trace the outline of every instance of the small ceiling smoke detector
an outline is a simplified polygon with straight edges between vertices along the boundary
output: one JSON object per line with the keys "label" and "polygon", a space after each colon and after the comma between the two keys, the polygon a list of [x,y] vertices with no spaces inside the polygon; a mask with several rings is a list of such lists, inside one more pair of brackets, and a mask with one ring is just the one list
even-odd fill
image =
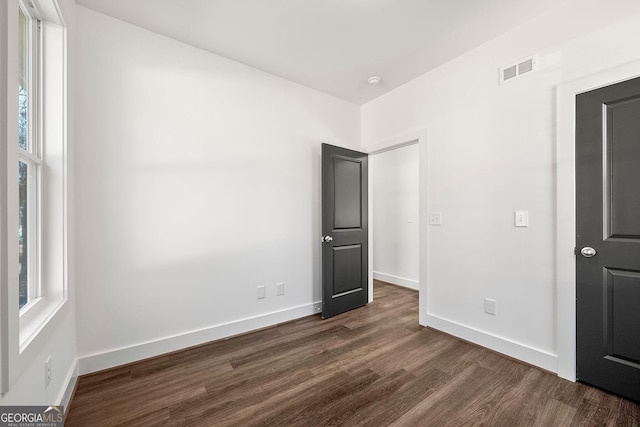
{"label": "small ceiling smoke detector", "polygon": [[378,76],[373,76],[368,78],[368,84],[372,86],[376,86],[380,84],[381,80],[382,79]]}

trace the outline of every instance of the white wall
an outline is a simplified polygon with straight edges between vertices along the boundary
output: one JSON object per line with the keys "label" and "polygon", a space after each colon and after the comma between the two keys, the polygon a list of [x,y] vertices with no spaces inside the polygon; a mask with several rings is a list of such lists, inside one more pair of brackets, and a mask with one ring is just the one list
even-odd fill
{"label": "white wall", "polygon": [[373,212],[373,278],[418,290],[419,258],[418,226],[419,222],[418,177],[419,168],[418,161],[418,145],[416,144],[373,155],[370,159]]}
{"label": "white wall", "polygon": [[[313,303],[320,300],[320,147],[322,142],[353,148],[359,147],[359,107],[78,6],[78,55],[77,180],[78,219],[77,223],[78,263],[78,341],[81,372],[87,372],[311,313]],[[267,286],[267,298],[258,301],[256,286]],[[285,282],[285,296],[275,296],[276,282]]]}
{"label": "white wall", "polygon": [[[555,92],[558,85],[640,58],[640,11],[636,1],[574,2],[514,30],[361,108],[75,6],[74,0],[59,0],[68,30],[68,218],[68,306],[29,351],[19,379],[0,400],[0,405],[61,403],[76,372],[76,356],[80,356],[86,372],[308,313],[312,302],[319,300],[319,143],[324,142],[355,148],[360,140],[364,147],[422,127],[428,127],[428,177],[430,210],[443,212],[443,226],[429,228],[429,245],[420,266],[428,265],[428,323],[505,351],[549,369],[556,352],[554,206]],[[543,67],[534,75],[501,87],[497,85],[497,68],[538,51]],[[512,210],[529,209],[532,225],[527,229],[512,228]],[[492,318],[481,311],[484,296],[498,299],[498,316]],[[50,354],[53,360],[53,382],[45,390],[43,364]],[[10,47],[0,62],[10,70],[16,64]],[[267,286],[267,299],[255,300],[257,284]],[[275,282],[286,282],[286,296],[275,297]],[[76,310],[76,278],[79,284]]]}
{"label": "white wall", "polygon": [[[74,230],[74,200],[73,191],[74,169],[73,165],[74,135],[73,125],[75,108],[74,109],[75,17],[75,2],[71,0],[57,0],[67,32],[67,54],[65,68],[68,78],[66,87],[67,115],[66,144],[67,154],[66,171],[67,177],[66,210],[67,220],[66,229],[68,241],[66,254],[67,300],[30,344],[10,363],[10,376],[15,378],[8,392],[0,397],[0,405],[38,405],[67,404],[71,389],[77,376],[76,351],[76,326],[74,260],[75,248],[73,240]],[[17,0],[4,3],[8,8],[8,28],[16,31],[8,37],[9,45],[7,61],[7,74],[3,71],[0,75],[7,76],[12,83],[18,68],[17,53]],[[44,361],[51,356],[52,366],[52,374],[51,383],[45,388]],[[18,101],[14,85],[10,83],[8,92],[16,96],[7,101],[10,105]],[[55,269],[61,269],[60,261],[61,254],[55,253],[56,258]],[[14,230],[15,221],[11,221],[9,230]],[[12,127],[6,132],[17,132],[17,128]],[[61,194],[55,194],[61,199],[54,203],[62,203]],[[10,332],[9,339],[18,338]],[[17,117],[12,112],[9,107],[11,117]],[[10,119],[7,123],[16,123]],[[10,183],[16,179],[9,179]],[[15,141],[16,137],[9,140]],[[60,251],[60,246],[55,249]]]}
{"label": "white wall", "polygon": [[[70,394],[78,374],[76,364],[76,337],[75,332],[76,328],[74,312],[65,314],[56,324],[54,328],[47,329],[30,353],[29,357],[30,363],[22,368],[21,376],[11,387],[9,391],[0,400],[0,405],[4,406],[11,405],[68,405]],[[50,355],[52,363],[52,376],[50,385],[45,389],[44,362]]]}
{"label": "white wall", "polygon": [[[419,128],[428,128],[428,210],[443,212],[443,226],[430,226],[427,254],[420,266],[428,266],[426,289],[428,324],[554,371],[557,367],[556,329],[555,234],[555,93],[559,84],[640,58],[640,4],[629,0],[618,0],[605,3],[572,1],[471,51],[362,107],[362,145],[370,145]],[[539,54],[541,67],[538,72],[501,86],[498,82],[498,68],[535,53]],[[515,228],[513,222],[514,210],[529,210],[529,228]],[[483,313],[483,299],[489,297],[497,300],[497,317]]]}

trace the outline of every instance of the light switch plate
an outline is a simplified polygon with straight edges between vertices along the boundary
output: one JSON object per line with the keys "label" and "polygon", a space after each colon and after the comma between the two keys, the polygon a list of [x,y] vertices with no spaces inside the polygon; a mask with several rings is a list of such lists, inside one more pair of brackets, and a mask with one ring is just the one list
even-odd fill
{"label": "light switch plate", "polygon": [[496,316],[496,307],[497,303],[495,299],[485,298],[485,313]]}
{"label": "light switch plate", "polygon": [[515,214],[515,227],[528,227],[529,223],[528,222],[528,211],[516,211]]}

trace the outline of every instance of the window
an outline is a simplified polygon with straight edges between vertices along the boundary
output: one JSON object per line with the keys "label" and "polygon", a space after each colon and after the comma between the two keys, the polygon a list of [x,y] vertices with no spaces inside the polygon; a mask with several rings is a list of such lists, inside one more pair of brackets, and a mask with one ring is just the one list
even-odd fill
{"label": "window", "polygon": [[14,19],[18,20],[15,42],[18,48],[16,58],[17,88],[17,110],[8,123],[17,123],[17,131],[12,146],[14,155],[8,159],[16,173],[10,207],[17,227],[15,231],[15,258],[14,271],[11,275],[16,297],[11,299],[11,305],[15,304],[18,321],[19,353],[23,352],[38,336],[65,304],[66,298],[66,63],[66,32],[59,5],[53,0],[16,0]]}
{"label": "window", "polygon": [[8,220],[0,222],[0,349],[0,393],[7,393],[29,367],[34,365],[47,346],[52,333],[67,319],[72,308],[67,300],[67,233],[68,227],[67,202],[67,29],[63,18],[73,3],[54,0],[0,0],[0,38],[8,43],[0,43],[0,74],[8,77],[0,79],[0,98],[7,101],[0,104],[0,169],[10,173],[0,175],[0,217]]}
{"label": "window", "polygon": [[31,17],[22,5],[19,9],[18,42],[19,46],[18,59],[19,75],[18,90],[18,239],[19,307],[21,311],[27,309],[41,296],[42,290],[40,283],[40,246],[39,242],[41,217],[40,203],[42,186],[41,181],[42,157],[39,118],[40,103],[38,85],[40,78],[40,58],[39,21]]}

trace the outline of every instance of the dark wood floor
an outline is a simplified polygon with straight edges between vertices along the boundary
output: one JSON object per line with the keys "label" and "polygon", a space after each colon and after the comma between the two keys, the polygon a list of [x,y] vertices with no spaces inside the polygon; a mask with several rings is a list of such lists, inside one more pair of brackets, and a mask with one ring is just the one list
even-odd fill
{"label": "dark wood floor", "polygon": [[376,282],[374,303],[360,309],[323,321],[315,315],[267,329],[136,363],[131,365],[81,377],[65,426],[167,425],[186,426],[321,426],[328,425],[407,426],[478,425],[501,426],[552,426],[585,425],[640,426],[640,406],[586,385],[563,380],[552,374],[518,362],[436,331],[418,326],[417,292]]}

